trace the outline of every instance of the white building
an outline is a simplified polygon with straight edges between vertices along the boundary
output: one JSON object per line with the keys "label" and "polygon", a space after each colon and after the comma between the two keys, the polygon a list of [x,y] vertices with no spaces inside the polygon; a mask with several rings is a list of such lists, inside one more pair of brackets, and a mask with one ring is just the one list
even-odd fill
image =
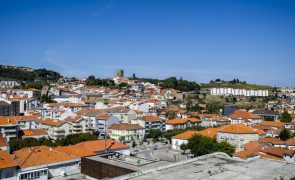
{"label": "white building", "polygon": [[244,146],[243,145],[252,141],[257,141],[259,138],[259,132],[243,124],[234,124],[230,125],[226,125],[219,128],[217,132],[217,142],[226,141],[235,147],[236,147],[236,151],[240,151],[243,150]]}
{"label": "white building", "polygon": [[220,95],[231,96],[229,95],[238,96],[255,96],[264,97],[268,96],[268,90],[250,90],[242,89],[224,88],[211,88],[210,90],[210,94],[213,95],[222,96]]}
{"label": "white building", "polygon": [[108,134],[109,134],[111,138],[119,141],[120,140],[123,138],[125,141],[129,141],[133,139],[136,140],[142,140],[145,134],[145,132],[144,128],[137,124],[113,124],[109,126]]}

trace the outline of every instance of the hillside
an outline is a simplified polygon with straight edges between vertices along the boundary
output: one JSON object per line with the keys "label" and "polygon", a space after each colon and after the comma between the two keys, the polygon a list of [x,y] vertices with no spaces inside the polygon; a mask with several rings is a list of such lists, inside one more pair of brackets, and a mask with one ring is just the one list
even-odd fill
{"label": "hillside", "polygon": [[0,65],[0,79],[7,80],[12,80],[21,81],[32,82],[36,80],[43,81],[57,81],[58,79],[62,77],[59,73],[54,71],[45,69],[46,68],[40,69],[36,69],[25,67],[12,66]]}
{"label": "hillside", "polygon": [[275,88],[270,86],[264,85],[251,84],[243,83],[234,83],[236,84],[228,83],[206,83],[208,84],[203,84],[202,83],[201,88],[213,88],[224,87],[228,88],[243,89],[247,89],[262,90],[266,90],[273,91],[274,89]]}
{"label": "hillside", "polygon": [[148,82],[154,84],[158,84],[162,87],[167,88],[171,88],[182,91],[186,92],[189,91],[194,91],[198,92],[200,89],[200,88],[199,84],[193,81],[190,81],[182,79],[183,78],[178,79],[175,77],[170,77],[163,80],[147,78],[138,78],[136,79],[144,82]]}

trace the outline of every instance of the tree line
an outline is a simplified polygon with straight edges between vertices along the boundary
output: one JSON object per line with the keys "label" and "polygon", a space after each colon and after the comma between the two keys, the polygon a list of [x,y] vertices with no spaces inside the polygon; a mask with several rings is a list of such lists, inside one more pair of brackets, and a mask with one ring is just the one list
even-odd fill
{"label": "tree line", "polygon": [[43,145],[51,147],[63,146],[72,145],[85,141],[96,140],[98,136],[92,135],[89,133],[82,133],[80,134],[72,134],[68,135],[64,138],[53,141],[44,137],[38,139],[34,138],[23,138],[25,139],[19,138],[11,138],[9,142],[9,145],[12,152],[26,147],[40,146]]}
{"label": "tree line", "polygon": [[14,80],[24,82],[22,81],[29,82],[33,82],[37,80],[44,81],[51,81],[55,82],[60,78],[62,77],[59,73],[51,70],[48,70],[44,68],[40,69],[36,69],[32,71],[25,70],[21,68],[13,68],[5,67],[0,65],[0,77],[4,78],[2,79]]}

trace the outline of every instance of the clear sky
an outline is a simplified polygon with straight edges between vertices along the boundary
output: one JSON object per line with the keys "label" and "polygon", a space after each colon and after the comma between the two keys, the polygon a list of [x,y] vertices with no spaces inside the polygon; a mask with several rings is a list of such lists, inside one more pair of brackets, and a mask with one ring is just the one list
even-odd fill
{"label": "clear sky", "polygon": [[253,83],[283,86],[295,86],[295,0],[277,0],[176,0],[56,0],[0,0],[0,64],[19,65],[38,68],[43,67],[58,71],[67,76],[86,77],[91,74],[100,77],[108,77],[113,76],[116,69],[121,68],[125,69],[125,74],[130,75],[134,72],[139,77],[165,78],[171,76],[175,76],[199,82],[205,82],[218,78],[229,80],[234,78]]}

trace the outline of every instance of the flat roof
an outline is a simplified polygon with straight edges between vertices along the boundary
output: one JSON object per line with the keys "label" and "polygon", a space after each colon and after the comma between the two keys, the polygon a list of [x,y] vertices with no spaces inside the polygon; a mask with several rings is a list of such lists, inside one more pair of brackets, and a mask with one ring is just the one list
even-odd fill
{"label": "flat roof", "polygon": [[122,157],[122,155],[120,158],[108,159],[101,156],[105,156],[104,153],[103,155],[99,155],[88,157],[86,157],[86,159],[90,159],[96,161],[102,162],[108,164],[120,167],[125,168],[136,171],[140,171],[144,170],[149,169],[160,167],[164,165],[171,164],[171,162],[163,161],[157,161],[140,158],[137,157],[127,156],[126,155]]}
{"label": "flat roof", "polygon": [[290,178],[295,177],[295,164],[282,161],[277,161],[266,159],[258,159],[250,161],[245,161],[237,160],[233,158],[227,158],[217,155],[212,156],[207,156],[206,158],[200,159],[186,163],[161,169],[160,167],[155,171],[150,171],[152,172],[138,174],[135,176],[130,175],[126,176],[117,177],[116,179],[158,180],[179,179],[183,180],[190,179],[222,180],[238,179],[241,180],[256,179],[263,180],[276,179],[274,178],[280,179],[280,177],[286,177]]}

